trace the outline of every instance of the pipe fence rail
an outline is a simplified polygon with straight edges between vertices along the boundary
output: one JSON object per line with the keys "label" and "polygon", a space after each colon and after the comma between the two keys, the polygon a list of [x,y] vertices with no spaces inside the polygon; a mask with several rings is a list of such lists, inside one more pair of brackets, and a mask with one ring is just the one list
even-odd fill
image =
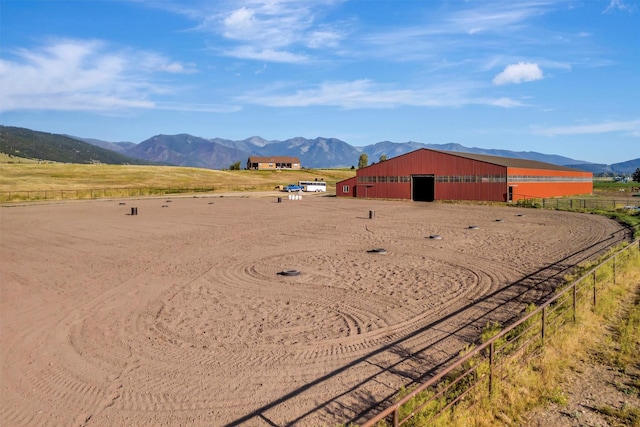
{"label": "pipe fence rail", "polygon": [[525,198],[516,202],[516,205],[532,206],[536,206],[544,208],[571,210],[588,209],[606,210],[629,209],[640,209],[640,197],[621,199],[606,199],[566,198],[537,198],[524,196]]}
{"label": "pipe fence rail", "polygon": [[117,188],[62,189],[30,190],[0,191],[0,202],[23,201],[50,200],[68,200],[135,197],[161,195],[232,191],[272,190],[274,188],[270,185],[240,184],[235,185],[223,185],[196,187],[169,187],[165,188],[145,187]]}
{"label": "pipe fence rail", "polygon": [[[616,284],[616,277],[622,263],[628,259],[632,249],[640,251],[640,238],[614,253],[591,268],[548,300],[511,325],[501,330],[485,342],[467,351],[454,362],[387,408],[363,424],[362,427],[372,427],[383,421],[388,421],[395,427],[400,426],[417,417],[426,424],[436,419],[466,397],[471,405],[483,397],[492,395],[501,381],[509,377],[514,361],[524,363],[537,356],[544,345],[546,339],[565,324],[569,322],[576,322],[578,307],[589,304],[595,307],[598,301],[598,292],[609,283]],[[470,394],[474,391],[480,391],[474,396]]]}

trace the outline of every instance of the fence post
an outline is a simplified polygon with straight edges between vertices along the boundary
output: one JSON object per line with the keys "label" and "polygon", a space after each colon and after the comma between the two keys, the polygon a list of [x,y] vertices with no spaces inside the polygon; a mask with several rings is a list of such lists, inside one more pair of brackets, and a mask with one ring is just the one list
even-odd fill
{"label": "fence post", "polygon": [[494,358],[494,342],[493,340],[490,344],[490,348],[489,361],[490,365],[489,380],[489,394],[490,398],[493,393],[493,380]]}
{"label": "fence post", "polygon": [[596,298],[596,272],[594,269],[593,276],[593,305],[595,309],[597,299]]}
{"label": "fence post", "polygon": [[573,322],[576,323],[577,315],[577,282],[574,282],[573,285]]}
{"label": "fence post", "polygon": [[542,340],[542,345],[544,345],[544,326],[546,318],[547,318],[546,313],[546,308],[548,307],[542,307],[542,326],[540,329],[540,333]]}
{"label": "fence post", "polygon": [[399,426],[399,405],[396,405],[396,407],[393,413],[393,426],[395,427]]}

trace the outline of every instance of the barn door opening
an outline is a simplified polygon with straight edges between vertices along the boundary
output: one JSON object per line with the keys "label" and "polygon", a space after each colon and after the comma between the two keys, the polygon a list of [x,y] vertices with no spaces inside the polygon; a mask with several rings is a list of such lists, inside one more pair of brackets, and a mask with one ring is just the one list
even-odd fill
{"label": "barn door opening", "polygon": [[412,175],[412,200],[417,201],[422,201],[431,202],[435,200],[435,179],[434,175]]}

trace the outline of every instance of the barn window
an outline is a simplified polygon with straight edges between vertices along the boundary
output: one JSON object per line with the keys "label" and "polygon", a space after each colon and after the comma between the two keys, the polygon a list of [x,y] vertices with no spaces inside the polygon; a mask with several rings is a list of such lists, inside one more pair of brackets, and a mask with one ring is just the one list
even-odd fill
{"label": "barn window", "polygon": [[343,185],[342,190],[342,192],[346,194],[347,193],[349,193],[349,185]]}

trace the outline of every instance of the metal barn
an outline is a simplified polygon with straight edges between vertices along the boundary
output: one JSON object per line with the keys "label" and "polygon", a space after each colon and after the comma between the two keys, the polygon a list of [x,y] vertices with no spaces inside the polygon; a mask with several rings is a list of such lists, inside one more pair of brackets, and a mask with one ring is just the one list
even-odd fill
{"label": "metal barn", "polygon": [[453,200],[473,200],[506,202],[530,198],[563,196],[593,193],[593,173],[542,162],[512,158],[426,149],[420,149],[358,170],[355,177],[336,183],[336,195],[343,197],[406,199],[418,201]]}

